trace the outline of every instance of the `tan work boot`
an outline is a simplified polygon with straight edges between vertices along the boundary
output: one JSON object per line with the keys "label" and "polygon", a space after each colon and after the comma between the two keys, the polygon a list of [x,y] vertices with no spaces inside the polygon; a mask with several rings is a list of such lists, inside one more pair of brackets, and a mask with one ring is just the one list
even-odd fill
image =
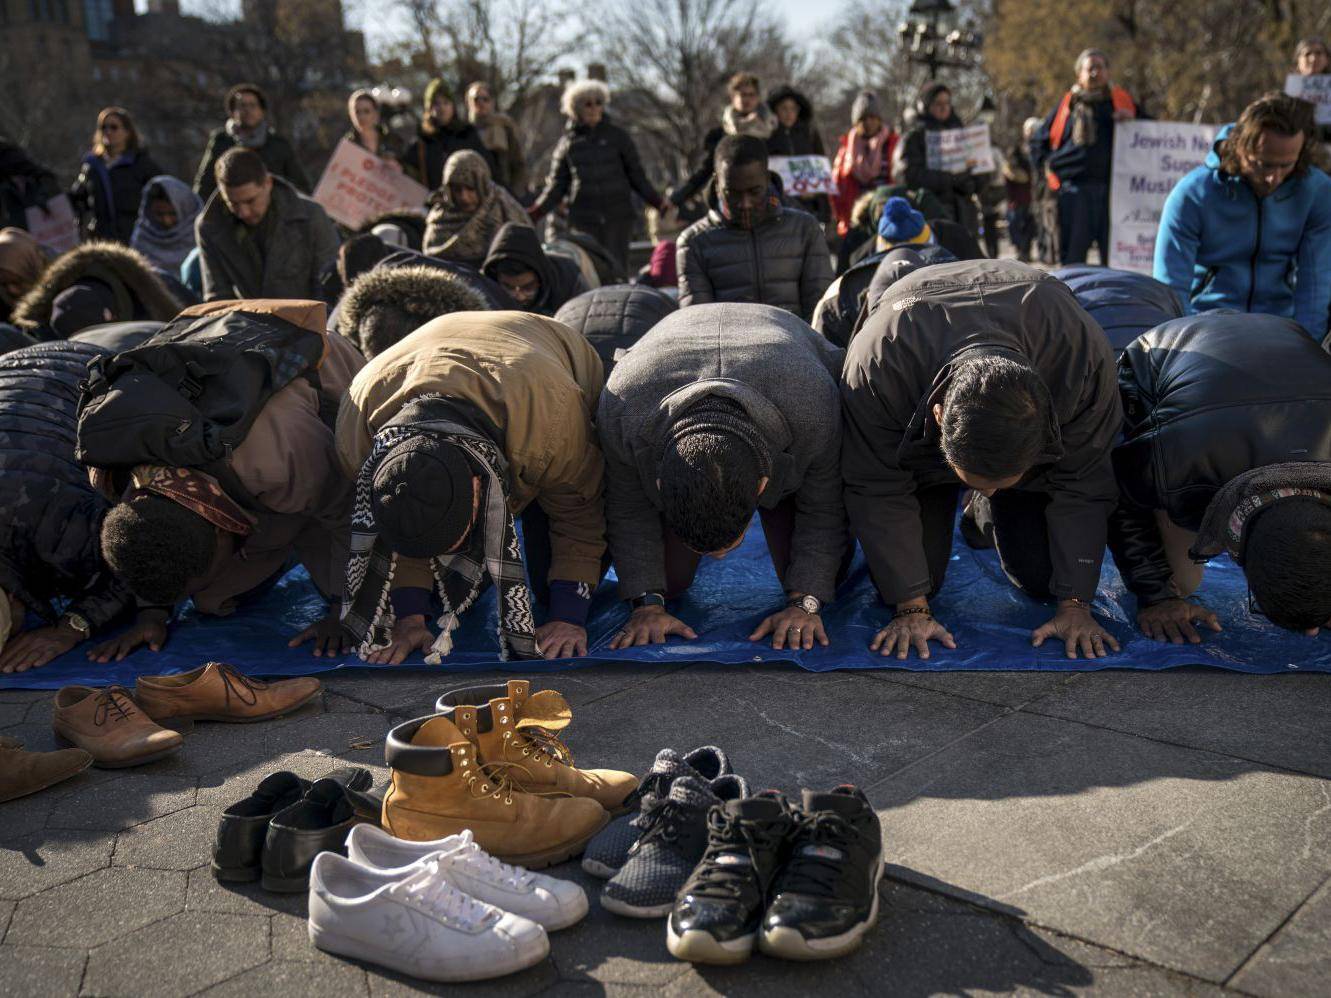
{"label": "tan work boot", "polygon": [[21,741],[0,735],[0,803],[38,792],[73,776],[87,768],[94,761],[90,754],[80,749],[68,749],[51,752],[28,752],[23,750]]}
{"label": "tan work boot", "polygon": [[58,691],[53,708],[53,728],[56,734],[92,755],[95,765],[101,768],[120,768],[152,762],[178,750],[184,742],[180,733],[159,727],[138,706],[123,687],[114,686],[101,690],[80,686],[69,686]]}
{"label": "tan work boot", "polygon": [[441,697],[435,709],[452,719],[464,736],[478,747],[484,765],[503,764],[515,787],[529,793],[559,792],[596,801],[613,814],[621,813],[626,798],[637,788],[640,779],[631,773],[611,770],[574,768],[571,752],[553,734],[571,723],[571,709],[557,692],[549,690],[531,694],[529,680],[509,680],[506,685],[485,686],[456,690]]}
{"label": "tan work boot", "polygon": [[136,682],[135,699],[149,716],[158,722],[169,719],[244,723],[268,720],[296,710],[314,698],[322,689],[321,681],[313,677],[301,677],[265,682],[243,675],[229,665],[213,662],[192,671],[178,675],[140,676]]}
{"label": "tan work boot", "polygon": [[519,792],[501,771],[493,774],[479,762],[475,748],[446,717],[434,716],[406,722],[390,731],[386,745],[386,762],[392,769],[391,785],[383,801],[382,826],[397,837],[415,841],[436,840],[470,828],[479,847],[502,861],[534,869],[545,867],[580,854],[589,840],[609,821],[609,814],[592,800],[559,796],[538,796]]}

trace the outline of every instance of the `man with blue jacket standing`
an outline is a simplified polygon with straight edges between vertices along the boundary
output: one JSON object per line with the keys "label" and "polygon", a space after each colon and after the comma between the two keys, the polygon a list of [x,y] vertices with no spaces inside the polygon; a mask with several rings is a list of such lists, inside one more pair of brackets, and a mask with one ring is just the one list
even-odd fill
{"label": "man with blue jacket standing", "polygon": [[1293,318],[1318,341],[1326,337],[1331,306],[1331,178],[1312,164],[1314,116],[1313,105],[1277,92],[1258,98],[1244,110],[1237,123],[1221,129],[1209,158],[1177,184],[1166,201],[1155,248],[1154,276],[1174,288],[1192,313],[1227,308]]}

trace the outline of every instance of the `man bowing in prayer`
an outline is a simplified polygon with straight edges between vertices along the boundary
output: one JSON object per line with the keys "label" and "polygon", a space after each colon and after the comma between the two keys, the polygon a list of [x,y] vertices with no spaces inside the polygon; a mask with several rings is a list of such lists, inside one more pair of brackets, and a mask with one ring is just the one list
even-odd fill
{"label": "man bowing in prayer", "polygon": [[[460,312],[434,319],[373,359],[354,380],[340,407],[336,435],[343,468],[357,483],[343,622],[359,642],[362,656],[371,663],[400,664],[411,652],[428,649],[427,662],[436,663],[452,650],[451,632],[482,591],[487,577],[497,588],[500,650],[502,658],[567,657],[587,654],[586,621],[592,594],[604,570],[605,528],[602,492],[603,463],[590,417],[603,385],[602,362],[583,336],[558,321],[520,312]],[[549,608],[545,624],[534,626],[532,596]],[[439,610],[437,636],[425,622],[434,608]],[[514,517],[523,519],[523,538],[519,544]]]}

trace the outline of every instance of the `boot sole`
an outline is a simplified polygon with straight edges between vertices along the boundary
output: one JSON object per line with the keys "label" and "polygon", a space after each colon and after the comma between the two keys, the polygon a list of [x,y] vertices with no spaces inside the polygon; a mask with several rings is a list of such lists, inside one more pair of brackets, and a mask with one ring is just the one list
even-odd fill
{"label": "boot sole", "polygon": [[17,793],[6,796],[0,796],[0,803],[18,799],[40,792],[75,776],[94,765],[94,761],[90,759],[87,763],[67,773],[56,776],[47,781]]}
{"label": "boot sole", "polygon": [[584,857],[581,864],[582,869],[588,874],[597,878],[607,880],[612,879],[618,872],[618,868],[613,867],[595,860],[589,859]]}
{"label": "boot sole", "polygon": [[395,955],[334,932],[322,929],[311,923],[307,932],[312,944],[319,950],[384,967],[414,977],[439,983],[460,983],[501,978],[536,965],[546,959],[549,954],[548,939],[544,951],[537,957],[518,962],[513,966],[497,970],[487,969],[453,974],[425,973],[422,968],[394,960]]}
{"label": "boot sole", "polygon": [[[175,715],[166,720],[173,722],[206,722],[229,723],[256,723],[276,719],[293,712],[305,706],[322,692],[322,688],[316,690],[304,699],[266,714],[250,717],[238,717],[230,715],[206,714]],[[165,722],[154,721],[160,725]]]}
{"label": "boot sole", "polygon": [[654,919],[668,916],[673,910],[675,904],[674,900],[661,905],[649,906],[635,906],[606,895],[603,891],[600,900],[601,906],[606,910],[621,916],[642,919]]}
{"label": "boot sole", "polygon": [[584,833],[574,840],[560,844],[542,852],[527,854],[501,854],[497,852],[491,853],[498,859],[511,865],[522,866],[530,870],[540,870],[580,855],[585,849],[588,843],[612,819],[608,813],[604,813],[601,820],[597,826]]}
{"label": "boot sole", "polygon": [[728,941],[717,940],[709,933],[699,930],[689,930],[680,935],[675,934],[672,923],[667,921],[667,946],[670,953],[678,959],[689,962],[716,965],[733,965],[743,963],[749,959],[756,945],[757,932]]}
{"label": "boot sole", "polygon": [[867,918],[842,934],[833,937],[806,939],[797,929],[786,927],[760,930],[758,944],[761,952],[770,956],[797,961],[813,961],[837,958],[850,953],[859,947],[864,937],[876,924],[879,912],[880,900],[878,889],[884,870],[881,855],[877,863],[873,886],[873,901]]}

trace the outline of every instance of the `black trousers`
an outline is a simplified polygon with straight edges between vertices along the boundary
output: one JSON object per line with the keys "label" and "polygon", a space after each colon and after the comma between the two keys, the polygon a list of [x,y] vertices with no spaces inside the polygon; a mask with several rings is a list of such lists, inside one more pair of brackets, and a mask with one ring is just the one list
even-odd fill
{"label": "black trousers", "polygon": [[[1050,590],[1052,575],[1046,514],[1050,498],[1047,494],[1017,490],[1003,490],[988,498],[973,492],[965,514],[969,522],[966,533],[993,544],[997,551],[1003,571],[1014,586],[1034,598],[1044,600],[1052,598]],[[920,507],[924,547],[931,580],[930,599],[942,588],[952,549],[953,530],[961,486],[941,485],[918,490],[916,494]]]}
{"label": "black trousers", "polygon": [[636,219],[632,210],[626,210],[622,216],[607,217],[597,221],[585,218],[570,219],[570,224],[573,229],[591,236],[607,251],[617,264],[622,274],[628,275],[627,265],[630,243]]}

